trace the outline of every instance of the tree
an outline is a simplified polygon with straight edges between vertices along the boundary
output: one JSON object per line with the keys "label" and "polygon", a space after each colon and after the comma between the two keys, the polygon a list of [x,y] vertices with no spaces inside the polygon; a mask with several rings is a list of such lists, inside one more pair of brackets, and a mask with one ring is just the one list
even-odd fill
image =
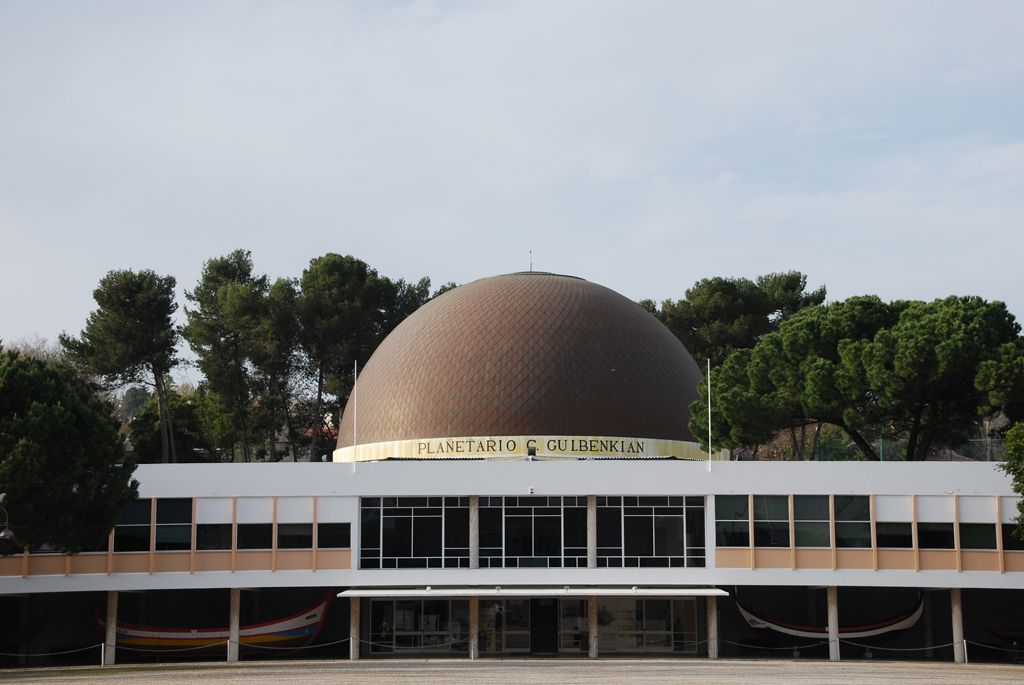
{"label": "tree", "polygon": [[268,286],[266,276],[254,276],[250,252],[242,250],[236,250],[226,256],[209,260],[205,263],[199,282],[194,290],[186,292],[186,299],[195,306],[186,310],[187,325],[181,331],[196,354],[198,366],[204,374],[211,389],[222,402],[222,410],[229,416],[239,435],[244,461],[250,461],[250,442],[253,429],[253,402],[255,379],[249,359],[262,322]]}
{"label": "tree", "polygon": [[135,465],[125,457],[112,407],[97,395],[98,388],[76,374],[69,366],[32,358],[0,348],[0,481],[15,538],[8,552],[23,546],[36,548],[46,546],[70,552],[99,547],[113,526],[122,507],[137,496],[137,482],[130,479]]}
{"label": "tree", "polygon": [[[174,429],[176,443],[180,462],[208,462],[215,451],[204,429],[194,396],[186,396],[169,387],[168,392],[169,404],[175,416]],[[152,463],[160,461],[160,445],[159,410],[154,396],[144,403],[135,414],[130,423],[130,436],[134,460],[139,463]]]}
{"label": "tree", "polygon": [[99,375],[109,384],[116,386],[138,383],[151,384],[155,389],[160,412],[161,458],[163,462],[176,461],[172,414],[168,408],[166,378],[178,361],[175,352],[178,334],[172,323],[172,317],[178,307],[175,301],[175,279],[170,276],[160,276],[151,271],[114,270],[106,274],[92,294],[99,308],[89,314],[85,328],[78,339],[61,333],[59,341],[71,359],[88,373]]}
{"label": "tree", "polygon": [[806,293],[806,275],[796,271],[761,275],[755,282],[745,278],[729,278],[717,277],[701,280],[687,290],[683,299],[677,301],[665,300],[658,311],[651,300],[641,301],[641,306],[655,314],[683,343],[702,369],[709,358],[713,366],[720,365],[732,350],[752,348],[758,340],[801,309],[822,304],[827,293],[824,287]]}
{"label": "tree", "polygon": [[[984,384],[992,363],[1013,365],[1020,328],[1002,303],[968,297],[922,302],[883,303],[877,297],[855,297],[839,303],[804,309],[780,324],[777,332],[764,336],[751,350],[732,352],[712,379],[712,405],[718,429],[712,438],[731,447],[763,442],[779,430],[790,430],[794,445],[806,444],[796,433],[811,425],[832,424],[843,430],[867,459],[880,459],[868,436],[885,434],[905,438],[904,460],[924,459],[937,446],[955,446],[977,426],[979,416],[991,411],[993,399]],[[707,425],[707,391],[702,387],[702,401],[693,404],[691,428],[701,435],[699,428]],[[1011,390],[1004,399],[1009,406],[1021,401]]]}
{"label": "tree", "polygon": [[276,461],[276,432],[283,425],[290,425],[291,388],[292,378],[298,366],[298,297],[296,281],[289,279],[279,279],[270,286],[261,310],[258,326],[253,335],[250,350],[263,426],[267,433],[267,452],[269,460]]}
{"label": "tree", "polygon": [[[1000,466],[1012,478],[1014,491],[1024,498],[1024,424],[1018,423],[1011,427],[1005,435],[1006,462]],[[1014,534],[1020,539],[1024,539],[1024,499],[1020,499],[1017,504],[1018,514],[1015,520],[1017,524]]]}

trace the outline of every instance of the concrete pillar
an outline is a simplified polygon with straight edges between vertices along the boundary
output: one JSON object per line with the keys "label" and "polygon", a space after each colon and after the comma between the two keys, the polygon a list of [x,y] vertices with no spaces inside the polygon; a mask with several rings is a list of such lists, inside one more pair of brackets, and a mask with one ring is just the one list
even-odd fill
{"label": "concrete pillar", "polygon": [[707,596],[707,629],[708,659],[719,659],[719,644],[717,596]]}
{"label": "concrete pillar", "polygon": [[479,532],[479,496],[470,496],[469,501],[469,558],[470,568],[475,569],[479,568],[480,547],[479,542],[480,537]]}
{"label": "concrete pillar", "polygon": [[954,657],[956,663],[966,663],[966,647],[964,639],[961,592],[960,588],[953,588],[950,590],[951,602],[952,634]]}
{"label": "concrete pillar", "polygon": [[595,660],[598,656],[598,640],[599,636],[598,609],[598,598],[594,596],[590,596],[587,601],[588,633],[588,657]]}
{"label": "concrete pillar", "polygon": [[480,601],[478,596],[474,596],[469,599],[469,644],[468,653],[471,660],[479,658],[479,613]]}
{"label": "concrete pillar", "polygon": [[114,665],[116,662],[116,646],[118,611],[118,591],[108,591],[107,594],[105,636],[104,642],[103,665]]}
{"label": "concrete pillar", "polygon": [[837,586],[827,586],[827,609],[828,623],[829,657],[831,661],[840,661],[839,626]]}
{"label": "concrete pillar", "polygon": [[360,658],[360,597],[350,597],[350,612],[349,631],[350,635],[349,642],[349,658],[354,661]]}
{"label": "concrete pillar", "polygon": [[227,647],[227,662],[231,663],[239,661],[240,621],[240,588],[230,588],[229,613],[229,641]]}
{"label": "concrete pillar", "polygon": [[586,516],[587,528],[587,568],[597,568],[597,497],[593,495],[587,496],[587,512]]}

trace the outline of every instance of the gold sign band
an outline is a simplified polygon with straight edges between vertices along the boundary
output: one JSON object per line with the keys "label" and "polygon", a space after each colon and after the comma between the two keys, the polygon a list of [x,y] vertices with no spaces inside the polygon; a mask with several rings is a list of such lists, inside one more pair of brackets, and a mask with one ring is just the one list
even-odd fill
{"label": "gold sign band", "polygon": [[[380,442],[340,448],[333,453],[333,462],[359,462],[404,459],[409,460],[440,459],[526,458],[532,456],[539,458],[672,458],[692,460],[708,460],[708,454],[698,443],[674,440],[596,436],[474,436],[474,437],[440,438]],[[712,460],[729,460],[728,449],[712,453]]]}

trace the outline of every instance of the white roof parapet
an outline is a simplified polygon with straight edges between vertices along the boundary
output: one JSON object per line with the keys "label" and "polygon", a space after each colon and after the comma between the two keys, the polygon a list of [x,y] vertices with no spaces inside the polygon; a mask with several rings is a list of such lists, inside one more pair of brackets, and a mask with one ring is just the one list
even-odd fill
{"label": "white roof parapet", "polygon": [[355,588],[339,592],[338,597],[380,598],[433,597],[485,597],[489,598],[504,597],[626,597],[633,596],[656,597],[728,596],[727,592],[719,588],[707,587],[610,587],[566,586],[562,587],[540,586],[517,586],[511,587],[493,586],[475,586],[471,587],[449,586],[437,587],[427,586],[423,588]]}

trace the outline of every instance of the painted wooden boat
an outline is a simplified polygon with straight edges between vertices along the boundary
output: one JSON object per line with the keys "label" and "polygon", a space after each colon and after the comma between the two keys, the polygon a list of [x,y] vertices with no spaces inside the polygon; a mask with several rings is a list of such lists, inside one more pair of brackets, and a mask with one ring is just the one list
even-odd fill
{"label": "painted wooden boat", "polygon": [[[853,639],[873,637],[887,633],[906,629],[916,624],[922,615],[924,607],[923,596],[919,601],[917,607],[909,613],[900,615],[877,623],[860,626],[839,626],[839,635],[840,639]],[[828,627],[814,626],[803,626],[773,621],[757,616],[737,603],[737,608],[747,624],[756,629],[769,629],[784,634],[797,637],[828,639]]]}
{"label": "painted wooden boat", "polygon": [[[282,649],[305,646],[318,635],[326,615],[329,597],[308,609],[276,620],[239,627],[239,642],[242,649],[257,650],[261,647]],[[225,647],[229,637],[229,628],[202,628],[198,629],[162,628],[135,625],[118,622],[116,633],[116,646],[145,650],[164,651]],[[98,615],[97,623],[101,631],[105,629],[105,621]]]}

